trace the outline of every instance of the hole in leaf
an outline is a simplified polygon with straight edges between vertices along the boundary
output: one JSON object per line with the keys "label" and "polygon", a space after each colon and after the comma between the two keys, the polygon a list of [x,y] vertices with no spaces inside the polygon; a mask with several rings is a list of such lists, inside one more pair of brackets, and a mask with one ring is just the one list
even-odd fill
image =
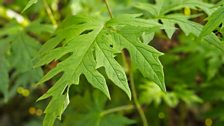
{"label": "hole in leaf", "polygon": [[160,19],[159,18],[158,23],[163,24],[162,20]]}
{"label": "hole in leaf", "polygon": [[87,30],[83,31],[80,35],[88,34],[94,30],[92,29]]}
{"label": "hole in leaf", "polygon": [[175,24],[175,28],[181,29],[179,28],[181,27],[177,24]]}
{"label": "hole in leaf", "polygon": [[212,31],[215,33],[217,33],[219,31],[216,29]]}
{"label": "hole in leaf", "polygon": [[113,46],[114,45],[110,44],[110,47],[113,48]]}

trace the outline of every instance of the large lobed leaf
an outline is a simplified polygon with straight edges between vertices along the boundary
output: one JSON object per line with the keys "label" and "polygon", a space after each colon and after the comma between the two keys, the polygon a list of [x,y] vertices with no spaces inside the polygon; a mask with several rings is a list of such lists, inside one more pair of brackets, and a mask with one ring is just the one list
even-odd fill
{"label": "large lobed leaf", "polygon": [[[96,17],[73,16],[67,19],[60,25],[55,34],[41,49],[38,56],[35,58],[36,66],[41,66],[55,60],[59,60],[60,61],[56,67],[50,71],[41,79],[39,83],[43,83],[57,75],[61,75],[60,79],[55,84],[46,94],[38,99],[41,100],[52,96],[52,101],[63,96],[63,94],[68,93],[68,88],[73,84],[79,84],[79,78],[82,73],[89,82],[89,83],[100,90],[109,98],[110,98],[109,90],[108,89],[105,78],[97,69],[103,66],[108,77],[114,84],[120,88],[131,98],[131,94],[123,67],[115,60],[116,53],[121,53],[122,49],[127,49],[129,51],[132,63],[137,67],[144,76],[158,84],[163,91],[165,91],[163,69],[158,57],[163,54],[152,47],[145,44],[140,41],[140,38],[143,33],[151,33],[159,29],[160,25],[155,22],[136,18],[138,15],[123,15],[112,19],[107,20]],[[59,104],[56,104],[58,110],[51,110],[50,103],[45,111],[47,120],[45,118],[44,125],[48,121],[52,122],[56,117],[60,117],[67,105],[63,108],[59,106],[63,105],[65,100],[68,101],[68,98],[63,100],[59,100]],[[54,116],[49,117],[54,112]]]}
{"label": "large lobed leaf", "polygon": [[16,91],[18,87],[23,86],[25,87],[29,85],[38,81],[42,76],[42,71],[40,67],[33,69],[32,58],[36,55],[38,48],[39,50],[40,45],[37,40],[31,37],[27,34],[26,33],[25,29],[21,28],[21,26],[16,23],[9,22],[11,23],[8,24],[0,30],[0,91],[3,93],[5,102],[16,94]]}
{"label": "large lobed leaf", "polygon": [[[211,8],[212,6],[211,4],[205,3],[201,1],[188,0],[184,0],[177,2],[173,2],[169,0],[165,2],[164,0],[157,0],[156,4],[140,3],[138,3],[134,6],[139,9],[144,10],[154,18],[157,20],[162,22],[163,28],[170,39],[178,27],[174,26],[177,24],[182,31],[187,35],[192,34],[198,37],[200,36],[200,32],[203,35],[208,35],[204,37],[204,40],[220,49],[220,50],[224,51],[224,43],[220,41],[218,37],[215,34],[211,33],[211,31],[215,28],[221,23],[223,15],[223,7],[216,11],[211,15],[211,18],[207,25],[203,28],[200,24],[189,20],[189,17],[184,15],[180,13],[174,14],[169,14],[169,12],[171,12],[175,10],[180,10],[181,8],[188,7],[193,8],[191,9],[199,8],[204,11],[208,14],[210,15],[214,10],[214,8]],[[217,15],[221,16],[216,20],[215,16],[219,16]],[[212,9],[208,9],[208,8],[210,8]],[[208,34],[208,33],[210,33],[212,34]],[[213,24],[214,21],[214,26]]]}
{"label": "large lobed leaf", "polygon": [[[185,34],[186,35],[192,34],[197,37],[201,35],[200,34],[202,30],[203,26],[202,25],[195,22],[191,21],[188,20],[187,17],[184,16],[179,14],[175,14],[171,15],[168,15],[160,20],[162,20],[162,22],[169,22],[170,27],[175,27],[175,25],[176,23]],[[224,43],[220,41],[218,37],[214,34],[210,34],[204,37],[204,41],[208,42],[209,44],[213,45],[219,49],[223,51],[224,51]]]}

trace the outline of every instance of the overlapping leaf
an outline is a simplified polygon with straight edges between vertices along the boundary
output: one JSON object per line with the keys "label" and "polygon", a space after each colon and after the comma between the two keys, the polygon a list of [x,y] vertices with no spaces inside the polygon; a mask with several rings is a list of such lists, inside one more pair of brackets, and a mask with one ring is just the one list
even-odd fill
{"label": "overlapping leaf", "polygon": [[[181,30],[187,35],[192,34],[198,37],[200,34],[202,30],[203,26],[199,24],[188,20],[185,16],[177,14],[173,14],[175,15],[169,15],[162,19],[161,20],[165,22],[170,22],[170,27],[175,27],[175,24],[178,24]],[[220,41],[216,35],[214,34],[209,34],[208,36],[204,37],[204,40],[210,44],[211,44],[223,51],[224,51],[224,43]]]}
{"label": "overlapping leaf", "polygon": [[[39,68],[33,69],[32,60],[35,54],[36,55],[38,48],[39,50],[40,45],[37,41],[25,33],[25,30],[21,28],[22,27],[15,23],[10,23],[0,30],[0,36],[0,67],[1,67],[0,72],[0,81],[1,85],[0,88],[2,93],[3,91],[5,101],[14,96],[18,87],[20,86],[24,86],[37,82],[42,76],[42,70]],[[13,83],[12,84],[9,88],[9,83]]]}
{"label": "overlapping leaf", "polygon": [[165,93],[161,91],[161,90],[155,83],[151,82],[145,82],[145,84],[140,86],[140,87],[142,90],[141,94],[140,95],[140,101],[143,103],[150,104],[154,102],[155,105],[159,105],[163,101],[168,105],[171,107],[175,107],[179,102],[179,100],[183,100],[185,102],[190,105],[191,104],[195,102],[196,103],[202,102],[202,100],[197,96],[194,94],[196,93],[191,90],[185,89],[184,85],[183,87],[179,85],[174,87],[175,88],[174,91]]}
{"label": "overlapping leaf", "polygon": [[[100,90],[109,98],[110,98],[109,90],[108,89],[105,78],[96,68],[104,67],[107,75],[110,80],[127,94],[129,98],[131,98],[131,94],[125,73],[122,67],[114,58],[118,52],[119,54],[125,48],[129,51],[133,65],[134,65],[141,71],[143,75],[156,83],[165,91],[163,69],[158,57],[162,54],[152,47],[146,45],[140,41],[140,36],[144,33],[151,33],[159,29],[159,24],[153,21],[149,21],[137,18],[136,17],[140,15],[123,15],[110,20],[106,20],[95,17],[74,16],[67,19],[59,27],[54,36],[43,46],[35,60],[37,66],[43,65],[55,60],[59,60],[60,62],[57,66],[46,74],[39,83],[42,83],[57,75],[61,74],[60,78],[50,90],[39,99],[40,100],[53,96],[52,100],[56,97],[61,97],[67,87],[69,88],[71,84],[79,84],[79,78],[81,74],[84,74],[89,83]],[[45,111],[47,118],[51,112],[49,106]],[[61,113],[57,113],[57,117],[61,117]],[[50,120],[55,120],[53,116]]]}
{"label": "overlapping leaf", "polygon": [[72,125],[79,126],[126,126],[132,124],[136,123],[135,122],[134,120],[129,119],[121,114],[115,112],[113,113],[107,113],[106,111],[110,110],[111,109],[106,109],[106,102],[107,100],[105,96],[100,92],[95,91],[95,92],[92,93],[86,92],[84,96],[77,96],[73,97],[71,101],[71,105],[69,109],[68,113],[66,113],[65,118],[63,124],[63,126],[68,126]]}
{"label": "overlapping leaf", "polygon": [[[153,4],[141,3],[136,4],[135,7],[139,8],[139,9],[147,11],[149,14],[153,15],[153,18],[162,21],[163,27],[165,31],[170,39],[177,28],[175,25],[179,25],[180,29],[187,35],[192,34],[198,37],[202,31],[203,26],[199,24],[189,20],[187,16],[185,16],[182,14],[166,14],[169,12],[173,10],[182,9],[180,8],[187,7],[194,8],[198,7],[200,8],[209,14],[211,14],[206,11],[213,12],[215,8],[208,10],[202,9],[212,7],[212,5],[201,2],[202,1],[186,0],[180,1],[176,3],[175,1],[173,5],[172,4],[168,4],[169,2],[170,1],[165,2],[162,0],[158,0],[156,4],[154,6]],[[215,34],[210,34],[204,38],[205,40],[206,41],[211,44],[224,51],[223,46],[224,48],[224,45]],[[166,8],[166,6],[169,7],[171,8]],[[193,4],[196,2],[198,4]],[[220,22],[220,19],[217,21]],[[219,23],[215,23],[216,25]],[[215,19],[214,17],[213,21]]]}
{"label": "overlapping leaf", "polygon": [[200,36],[202,36],[202,37],[207,35],[211,33],[212,33],[212,31],[216,29],[220,24],[224,22],[224,6],[222,6],[213,13],[212,14],[212,15],[208,17],[208,21],[207,23],[203,28],[201,32]]}
{"label": "overlapping leaf", "polygon": [[139,2],[134,4],[133,6],[140,9],[144,10],[148,12],[154,17],[161,17],[169,13],[170,12],[179,10],[186,7],[190,7],[189,8],[198,10],[198,8],[202,10],[208,14],[210,15],[214,10],[215,9],[210,7],[212,7],[212,4],[206,3],[199,0],[195,1],[197,0],[156,0],[156,4],[145,3],[141,3]]}

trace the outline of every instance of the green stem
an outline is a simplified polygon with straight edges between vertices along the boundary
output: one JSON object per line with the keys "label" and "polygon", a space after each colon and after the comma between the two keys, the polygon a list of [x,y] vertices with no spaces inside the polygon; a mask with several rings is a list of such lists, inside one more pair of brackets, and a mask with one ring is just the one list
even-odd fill
{"label": "green stem", "polygon": [[[127,73],[128,71],[130,81],[130,85],[131,89],[134,102],[135,106],[136,107],[142,121],[143,125],[144,126],[148,126],[148,123],[146,117],[142,108],[138,100],[135,86],[134,81],[134,77],[131,64],[132,63],[128,62],[128,60],[126,56],[124,51],[122,51],[122,55],[125,67],[127,68]],[[108,12],[111,18],[113,17],[113,15],[111,9],[109,5],[108,0],[104,0],[105,3],[107,7]]]}
{"label": "green stem", "polygon": [[104,0],[105,3],[109,14],[111,19],[112,17],[113,19],[113,16],[111,8],[110,8],[108,0]]}
{"label": "green stem", "polygon": [[147,119],[141,106],[138,100],[137,95],[137,94],[134,81],[134,77],[133,72],[131,67],[131,63],[129,63],[129,80],[130,78],[129,82],[130,80],[130,85],[131,89],[134,102],[135,105],[141,118],[143,125],[144,126],[148,126],[148,124]]}
{"label": "green stem", "polygon": [[134,109],[135,107],[132,105],[124,105],[126,106],[122,106],[110,109],[104,111],[99,115],[103,116],[113,113],[121,111],[130,110]]}
{"label": "green stem", "polygon": [[58,25],[54,16],[46,0],[43,0],[44,6],[49,17],[54,27],[56,28]]}

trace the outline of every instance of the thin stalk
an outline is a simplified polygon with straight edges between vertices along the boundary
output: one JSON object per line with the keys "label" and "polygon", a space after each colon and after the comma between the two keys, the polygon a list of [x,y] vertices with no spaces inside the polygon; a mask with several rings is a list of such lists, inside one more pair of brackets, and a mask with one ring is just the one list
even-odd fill
{"label": "thin stalk", "polygon": [[[143,124],[143,126],[148,126],[148,123],[146,117],[142,108],[138,100],[137,95],[137,94],[134,81],[134,77],[131,64],[132,63],[128,62],[128,60],[126,56],[124,51],[122,51],[122,55],[124,63],[125,66],[129,75],[130,85],[132,93],[134,103],[137,110],[139,114]],[[108,0],[104,0],[105,5],[106,4],[108,12],[111,18],[113,18],[113,15],[111,9],[109,5]]]}
{"label": "thin stalk", "polygon": [[100,115],[103,116],[113,113],[127,110],[131,110],[135,108],[135,106],[131,105],[123,105],[125,106],[121,106],[114,108],[103,111]]}
{"label": "thin stalk", "polygon": [[47,13],[54,27],[56,28],[58,25],[54,16],[51,10],[51,9],[48,4],[46,0],[43,0],[44,6]]}
{"label": "thin stalk", "polygon": [[137,94],[134,81],[134,77],[133,72],[131,67],[131,63],[129,63],[129,69],[128,74],[129,72],[129,77],[130,85],[131,89],[134,102],[135,105],[141,118],[143,125],[144,126],[148,126],[148,124],[147,119],[143,110],[138,100],[137,95]]}
{"label": "thin stalk", "polygon": [[110,18],[113,18],[113,16],[111,8],[110,8],[108,0],[104,0],[105,3],[109,14]]}

